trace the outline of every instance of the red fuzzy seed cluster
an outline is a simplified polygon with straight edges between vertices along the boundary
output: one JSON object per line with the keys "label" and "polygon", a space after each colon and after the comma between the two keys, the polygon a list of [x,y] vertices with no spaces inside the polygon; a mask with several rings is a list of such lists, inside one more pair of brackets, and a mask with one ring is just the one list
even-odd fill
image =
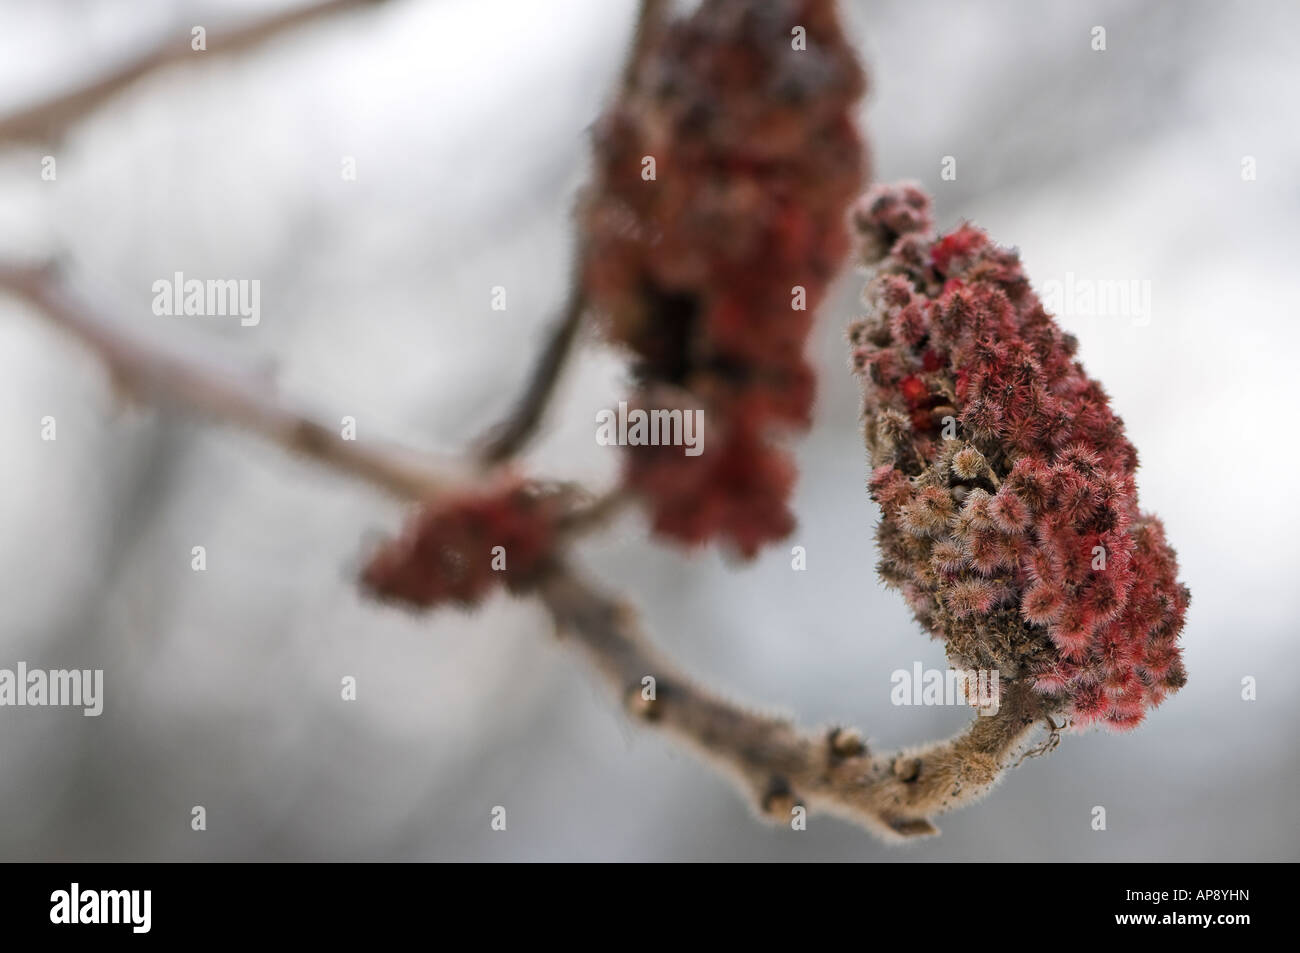
{"label": "red fuzzy seed cluster", "polygon": [[852,50],[842,34],[832,0],[704,0],[693,14],[669,25],[617,101],[596,127],[594,181],[580,214],[585,235],[584,290],[610,337],[631,350],[637,391],[628,402],[649,407],[671,404],[705,411],[705,453],[686,457],[679,448],[627,447],[626,481],[647,500],[656,532],[691,543],[720,538],[747,555],[793,528],[787,502],[794,475],[789,457],[768,442],[774,431],[807,428],[816,382],[803,353],[811,317],[849,247],[844,215],[863,179],[865,160],[850,114],[865,85]]}
{"label": "red fuzzy seed cluster", "polygon": [[1187,681],[1178,642],[1189,597],[1159,520],[1140,512],[1134,476],[1138,458],[1100,385],[1075,360],[1076,341],[1055,324],[1032,291],[1015,252],[995,246],[982,231],[966,224],[939,239],[932,235],[928,200],[915,186],[875,187],[854,209],[866,263],[878,266],[866,292],[873,313],[851,329],[855,366],[864,379],[866,436],[874,467],[869,490],[884,512],[879,531],[882,578],[901,590],[921,625],[947,642],[949,656],[964,667],[997,668],[1004,678],[1028,679],[1079,727],[1094,722],[1119,731],[1137,726],[1147,710]]}
{"label": "red fuzzy seed cluster", "polygon": [[424,506],[411,518],[400,537],[387,541],[374,553],[361,575],[362,584],[372,595],[425,608],[448,603],[470,606],[479,603],[496,585],[503,584],[512,591],[526,590],[546,567],[556,544],[560,523],[568,508],[568,494],[557,490],[543,490],[531,484],[517,484],[489,493],[453,497]]}

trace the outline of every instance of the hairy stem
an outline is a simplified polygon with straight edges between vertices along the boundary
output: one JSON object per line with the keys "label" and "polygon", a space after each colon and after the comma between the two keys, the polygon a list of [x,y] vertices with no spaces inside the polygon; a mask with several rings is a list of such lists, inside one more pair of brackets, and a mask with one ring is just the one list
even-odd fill
{"label": "hairy stem", "polygon": [[[789,721],[752,711],[715,696],[682,675],[648,643],[628,605],[602,594],[561,567],[543,581],[540,593],[562,634],[572,637],[620,695],[626,708],[642,720],[683,740],[733,777],[762,813],[776,822],[788,822],[796,805],[827,811],[859,823],[886,839],[897,840],[939,833],[932,817],[974,802],[990,791],[1025,749],[1040,726],[1049,724],[1033,690],[1022,684],[1004,685],[997,715],[977,716],[963,733],[951,739],[883,755],[872,755],[855,731],[838,728],[819,733],[804,733]],[[646,677],[654,678],[652,699],[647,697]]]}

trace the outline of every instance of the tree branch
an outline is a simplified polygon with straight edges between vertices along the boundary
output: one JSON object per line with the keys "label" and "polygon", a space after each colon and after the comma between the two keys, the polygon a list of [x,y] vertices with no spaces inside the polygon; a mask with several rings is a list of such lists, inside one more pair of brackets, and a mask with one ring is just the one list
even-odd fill
{"label": "tree branch", "polygon": [[585,309],[585,302],[580,279],[582,256],[578,253],[566,305],[548,335],[547,342],[531,372],[528,384],[505,419],[490,429],[480,441],[476,456],[483,464],[492,465],[501,463],[517,454],[535,433],[548,407],[573,348]]}
{"label": "tree branch", "polygon": [[170,65],[199,56],[220,56],[242,52],[303,26],[355,8],[374,5],[385,0],[325,0],[317,3],[278,12],[253,22],[206,38],[206,51],[198,53],[192,50],[187,39],[169,37],[156,47],[80,87],[53,96],[0,118],[0,145],[21,142],[38,142],[56,138],[67,128],[146,75]]}
{"label": "tree branch", "polygon": [[[567,302],[548,335],[547,343],[530,375],[528,384],[505,419],[491,428],[479,441],[476,456],[485,464],[500,463],[516,455],[536,432],[549,404],[572,351],[586,308],[582,278],[584,251],[580,246],[575,255]],[[668,7],[666,0],[641,0],[631,45],[624,64],[621,82],[625,92],[633,87],[638,71],[651,53],[667,21]]]}
{"label": "tree branch", "polygon": [[468,474],[448,462],[436,464],[398,446],[342,438],[341,426],[325,424],[282,402],[270,389],[265,376],[234,369],[219,368],[209,359],[166,349],[131,332],[65,287],[53,266],[23,267],[0,262],[0,288],[29,303],[96,353],[122,391],[141,400],[171,402],[208,417],[250,429],[284,449],[361,478],[403,498],[427,499],[468,481]]}
{"label": "tree branch", "polygon": [[[600,593],[562,567],[544,580],[539,591],[562,634],[572,637],[621,696],[628,711],[684,741],[732,776],[765,816],[776,822],[789,822],[795,805],[824,810],[861,824],[886,839],[898,840],[939,833],[932,817],[977,801],[991,790],[1026,748],[1040,723],[1049,725],[1033,689],[1019,682],[1003,687],[998,714],[976,717],[966,731],[951,739],[874,757],[854,731],[835,728],[821,734],[804,734],[786,720],[753,712],[709,694],[680,674],[648,644],[630,607]],[[643,697],[643,678],[654,677],[654,700]]]}

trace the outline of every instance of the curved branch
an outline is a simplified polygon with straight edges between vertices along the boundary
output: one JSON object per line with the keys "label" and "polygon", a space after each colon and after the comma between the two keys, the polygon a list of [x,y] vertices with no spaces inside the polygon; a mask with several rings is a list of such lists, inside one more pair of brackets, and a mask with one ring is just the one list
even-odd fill
{"label": "curved branch", "polygon": [[[1004,685],[997,714],[976,717],[966,731],[954,738],[889,754],[872,755],[855,731],[837,728],[818,734],[803,733],[787,720],[757,713],[714,696],[685,678],[647,642],[630,607],[595,590],[561,567],[543,581],[539,592],[562,633],[574,639],[621,696],[627,709],[643,720],[676,736],[732,775],[764,815],[775,821],[788,821],[795,805],[828,811],[861,824],[886,839],[897,840],[939,833],[932,817],[977,801],[991,790],[1026,748],[1040,725],[1049,724],[1036,694],[1025,684]],[[654,700],[643,697],[644,677],[654,677]]]}
{"label": "curved branch", "polygon": [[[113,69],[83,86],[53,96],[0,118],[0,145],[18,142],[36,142],[56,138],[67,128],[149,73],[196,56],[188,43],[172,36],[153,49]],[[307,24],[356,8],[376,4],[384,0],[325,0],[319,3],[283,10],[259,20],[207,38],[204,57],[239,53]]]}

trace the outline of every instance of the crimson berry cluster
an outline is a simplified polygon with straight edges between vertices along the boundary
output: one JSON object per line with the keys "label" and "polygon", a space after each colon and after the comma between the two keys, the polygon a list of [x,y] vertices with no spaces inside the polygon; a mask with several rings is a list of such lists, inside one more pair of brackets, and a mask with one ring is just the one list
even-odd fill
{"label": "crimson berry cluster", "polygon": [[790,457],[769,441],[775,432],[808,427],[816,379],[803,354],[813,314],[849,248],[845,215],[865,176],[865,154],[851,117],[865,81],[829,0],[705,0],[692,15],[672,23],[596,128],[595,177],[581,213],[586,240],[584,287],[609,336],[634,354],[632,407],[703,409],[709,447],[700,457],[685,457],[679,447],[628,447],[624,482],[647,502],[656,533],[693,544],[717,538],[747,557],[794,528],[787,502],[796,476]]}
{"label": "crimson berry cluster", "polygon": [[1075,360],[1076,340],[1056,325],[1033,292],[1015,251],[999,247],[970,224],[941,237],[934,236],[928,198],[917,187],[905,185],[874,187],[853,211],[865,263],[876,268],[865,293],[872,313],[850,329],[854,363],[864,382],[865,434],[873,465],[869,491],[884,513],[878,529],[881,578],[900,589],[921,626],[946,643],[950,659],[960,668],[996,668],[1004,678],[1027,679],[1078,726],[1094,723],[1121,730],[1137,726],[1147,710],[1187,681],[1178,642],[1189,598],[1159,519],[1139,511],[1135,477],[1138,457],[1104,391]]}
{"label": "crimson berry cluster", "polygon": [[563,519],[572,506],[572,495],[567,489],[514,479],[501,488],[452,495],[419,508],[408,521],[401,535],[380,545],[370,557],[360,576],[363,587],[374,596],[423,608],[449,603],[467,607],[479,603],[499,582],[515,593],[529,588],[551,563]]}

